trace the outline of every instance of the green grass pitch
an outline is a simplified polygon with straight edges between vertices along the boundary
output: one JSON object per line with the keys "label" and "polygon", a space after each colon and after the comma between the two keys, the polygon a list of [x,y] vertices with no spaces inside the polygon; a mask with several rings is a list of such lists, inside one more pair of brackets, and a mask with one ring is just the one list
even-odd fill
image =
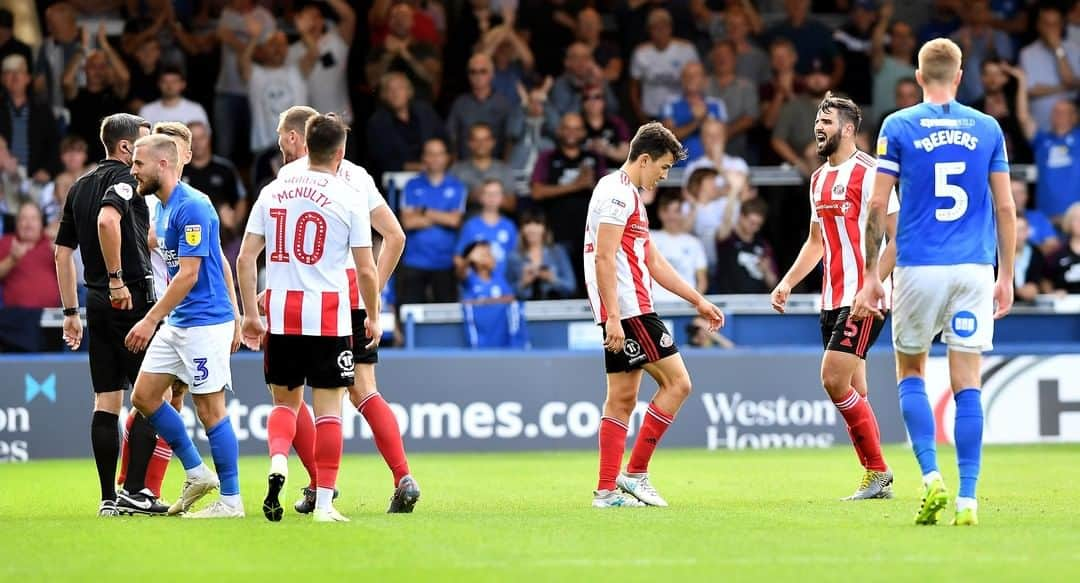
{"label": "green grass pitch", "polygon": [[[192,521],[173,518],[95,518],[97,482],[91,460],[52,461],[0,466],[0,581],[330,581],[531,581],[738,580],[815,581],[1080,581],[1080,446],[987,447],[980,490],[980,527],[915,527],[911,521],[918,502],[918,472],[906,447],[889,447],[885,452],[897,475],[895,500],[851,503],[838,500],[855,488],[860,473],[849,448],[724,453],[660,448],[651,468],[655,484],[673,505],[669,508],[595,510],[589,507],[595,476],[595,454],[588,452],[491,454],[413,455],[410,461],[424,493],[413,515],[384,515],[391,480],[380,458],[352,455],[343,461],[338,508],[353,520],[348,524],[313,524],[290,509],[305,472],[293,463],[284,521],[270,524],[261,514],[267,459],[243,458],[240,473],[248,518],[229,521]],[[957,486],[954,452],[946,447],[939,453],[949,487]],[[166,498],[175,500],[182,471],[174,460],[166,484]]]}

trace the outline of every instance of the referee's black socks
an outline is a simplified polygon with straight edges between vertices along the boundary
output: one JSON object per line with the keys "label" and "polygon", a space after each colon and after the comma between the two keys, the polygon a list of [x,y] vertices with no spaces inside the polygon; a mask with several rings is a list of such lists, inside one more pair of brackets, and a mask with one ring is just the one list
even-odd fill
{"label": "referee's black socks", "polygon": [[[157,440],[157,434],[149,420],[140,413],[134,410],[130,413],[135,416],[128,434],[128,447],[129,451],[128,466],[124,485],[124,489],[129,493],[136,493],[145,488],[145,480],[148,466],[156,448]],[[161,406],[172,406],[166,403]]]}
{"label": "referee's black socks", "polygon": [[100,482],[102,500],[116,500],[115,482],[117,462],[120,450],[120,432],[118,422],[118,415],[103,411],[94,411],[91,426],[91,442]]}

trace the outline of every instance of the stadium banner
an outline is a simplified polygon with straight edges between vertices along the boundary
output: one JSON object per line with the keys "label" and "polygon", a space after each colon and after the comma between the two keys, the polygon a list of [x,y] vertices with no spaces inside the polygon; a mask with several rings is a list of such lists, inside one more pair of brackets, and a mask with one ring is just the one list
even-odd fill
{"label": "stadium banner", "polygon": [[[595,449],[605,390],[602,355],[596,353],[550,352],[384,351],[378,369],[379,386],[397,416],[408,451],[487,451]],[[683,353],[694,383],[694,391],[664,438],[664,446],[729,450],[788,447],[825,447],[849,443],[844,421],[819,384],[820,354],[815,351],[697,351]],[[0,462],[48,458],[90,457],[88,430],[92,401],[86,357],[66,356],[3,357],[0,369]],[[233,357],[233,390],[227,404],[243,454],[266,454],[266,428],[271,402],[263,383],[262,360],[259,355],[241,354]],[[885,443],[905,440],[897,403],[891,361],[887,353],[875,353],[869,359],[871,394]],[[347,402],[342,416],[346,452],[375,452],[369,426]],[[630,426],[632,440],[656,385],[647,376]],[[182,416],[200,448],[206,451],[206,440],[189,401]]]}
{"label": "stadium banner", "polygon": [[[984,413],[984,443],[1001,444],[1080,442],[1080,361],[1080,355],[1049,355],[986,356],[983,361],[982,380],[983,387],[982,402]],[[947,357],[929,358],[927,369],[927,391],[933,406],[939,443],[952,443],[955,423],[955,404],[950,386]]]}

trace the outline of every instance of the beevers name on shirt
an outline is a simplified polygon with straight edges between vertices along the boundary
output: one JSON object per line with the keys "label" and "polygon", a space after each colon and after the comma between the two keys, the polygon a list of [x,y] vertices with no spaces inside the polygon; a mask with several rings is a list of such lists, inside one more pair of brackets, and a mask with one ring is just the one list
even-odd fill
{"label": "beevers name on shirt", "polygon": [[[925,137],[913,141],[914,147],[929,152],[940,146],[951,145],[958,145],[974,151],[978,143],[978,138],[960,129],[949,129],[934,132]],[[976,122],[972,119],[963,118],[959,119],[949,118],[922,118],[920,122],[921,127],[928,128],[940,127],[945,128],[954,128],[973,127]]]}

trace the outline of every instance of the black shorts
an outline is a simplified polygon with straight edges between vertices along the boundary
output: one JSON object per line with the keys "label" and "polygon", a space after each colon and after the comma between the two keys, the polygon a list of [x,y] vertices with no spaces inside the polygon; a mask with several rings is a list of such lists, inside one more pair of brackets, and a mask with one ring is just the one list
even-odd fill
{"label": "black shorts", "polygon": [[264,377],[266,383],[291,388],[307,386],[314,388],[336,388],[352,386],[354,379],[353,357],[352,348],[352,336],[331,337],[269,334],[264,349]]}
{"label": "black shorts", "polygon": [[655,362],[679,352],[672,336],[660,318],[654,312],[621,320],[626,340],[623,351],[616,353],[605,350],[605,368],[607,373],[617,373],[633,371],[648,363]]}
{"label": "black shorts", "polygon": [[89,289],[87,294],[86,311],[89,363],[94,393],[102,393],[129,389],[134,385],[146,351],[134,353],[128,350],[124,345],[127,334],[146,314],[151,306],[143,289],[133,285],[129,290],[132,298],[132,310],[120,310],[112,307],[108,290]]}
{"label": "black shorts", "polygon": [[849,306],[837,309],[821,311],[820,320],[823,345],[825,349],[853,354],[865,360],[868,349],[872,346],[882,331],[884,324],[884,320],[871,317],[856,321],[849,319],[850,310]]}
{"label": "black shorts", "polygon": [[366,336],[364,323],[368,313],[363,309],[358,310],[352,310],[353,344],[353,360],[354,364],[376,364],[378,361],[378,345],[370,350],[365,348],[373,340]]}

